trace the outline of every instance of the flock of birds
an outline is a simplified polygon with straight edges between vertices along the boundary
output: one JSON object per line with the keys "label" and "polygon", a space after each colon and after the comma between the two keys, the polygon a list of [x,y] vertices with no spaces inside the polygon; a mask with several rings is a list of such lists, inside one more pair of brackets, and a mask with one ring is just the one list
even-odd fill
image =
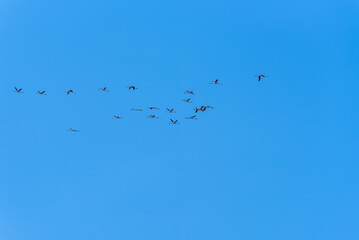
{"label": "flock of birds", "polygon": [[[213,109],[213,107],[209,106],[203,106],[199,107],[196,107],[194,110],[195,113],[201,112],[205,112],[208,109]],[[214,80],[208,84],[221,85],[223,84],[221,82],[220,84],[218,79]],[[258,82],[260,82],[262,78],[269,77],[266,75],[262,74],[255,76],[258,77]],[[176,120],[170,119],[170,123],[168,124],[177,125],[181,123]],[[21,94],[23,93],[22,88],[19,88],[15,87],[15,93]],[[194,116],[186,117],[185,119],[195,120],[197,119],[197,115],[192,115]],[[67,91],[66,92],[67,95],[72,94],[76,94],[76,92],[72,89],[71,89]],[[38,90],[36,93],[40,95],[47,95],[46,91],[42,91]],[[132,86],[128,86],[128,89],[133,91],[137,90],[137,87],[130,85]],[[160,118],[155,114],[151,114],[146,118]],[[105,92],[109,92],[109,91],[106,86],[98,90]],[[194,95],[194,92],[186,89],[185,94]],[[184,102],[188,103],[192,103],[191,98],[190,98],[183,99]],[[168,113],[175,113],[175,109],[170,109],[168,108],[166,109]],[[122,117],[118,115],[113,115],[114,120],[115,119],[122,119]],[[68,131],[75,132],[79,132],[79,130],[71,128],[69,128]],[[159,108],[155,107],[149,107],[150,110],[160,110]],[[142,109],[134,108],[133,107],[132,111],[143,111]]]}

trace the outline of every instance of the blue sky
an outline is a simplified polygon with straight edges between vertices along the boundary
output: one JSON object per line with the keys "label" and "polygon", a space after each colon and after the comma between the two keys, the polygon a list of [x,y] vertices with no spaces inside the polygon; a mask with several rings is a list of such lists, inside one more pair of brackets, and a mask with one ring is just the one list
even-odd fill
{"label": "blue sky", "polygon": [[[5,240],[140,239],[246,239],[250,240],[275,239],[359,239],[358,113],[359,1],[278,1],[228,1],[139,1],[83,1],[79,0],[47,1],[2,0],[0,6],[0,237]],[[206,104],[215,108],[199,114],[199,120],[184,120],[193,113],[193,107]],[[159,119],[147,119],[149,106],[160,106]],[[182,102],[186,88],[195,91],[192,105]],[[258,83],[255,75],[262,73],[271,76]],[[207,84],[217,78],[224,83],[220,87]],[[180,125],[168,125],[170,116],[180,121]],[[24,94],[14,94],[14,86],[23,88]],[[47,90],[48,96],[35,95],[36,90]],[[172,116],[163,110],[168,107],[177,109]],[[97,90],[105,85],[110,89],[108,94]],[[77,91],[76,95],[65,95],[68,88]],[[144,112],[131,112],[130,108],[144,108]],[[126,87],[133,84],[139,88],[130,92]],[[80,129],[79,133],[67,132],[68,128]],[[121,120],[112,119],[113,114],[124,116]]]}

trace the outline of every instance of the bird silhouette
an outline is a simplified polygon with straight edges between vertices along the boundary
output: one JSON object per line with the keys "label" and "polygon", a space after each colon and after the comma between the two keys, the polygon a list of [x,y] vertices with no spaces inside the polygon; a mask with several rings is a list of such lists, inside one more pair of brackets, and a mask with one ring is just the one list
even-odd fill
{"label": "bird silhouette", "polygon": [[100,88],[100,91],[106,92],[110,92],[107,90],[107,87],[103,87],[105,88]]}
{"label": "bird silhouette", "polygon": [[217,78],[216,80],[210,83],[210,84],[219,85],[220,85],[219,80]]}
{"label": "bird silhouette", "polygon": [[202,107],[204,106],[200,107],[200,108],[197,107],[194,109],[195,111],[196,114],[198,111],[203,111]]}
{"label": "bird silhouette", "polygon": [[195,119],[196,121],[196,118],[197,120],[196,115],[190,117],[186,117],[186,119]]}
{"label": "bird silhouette", "polygon": [[20,91],[22,91],[22,88],[18,89],[15,87],[13,88],[15,88],[15,92],[18,93],[24,93]]}
{"label": "bird silhouette", "polygon": [[121,119],[123,118],[118,115],[114,115],[112,116],[116,119]]}
{"label": "bird silhouette", "polygon": [[183,99],[183,101],[188,103],[192,103],[190,100],[192,99],[190,98],[186,99]]}
{"label": "bird silhouette", "polygon": [[142,111],[142,109],[141,109],[140,109],[135,108],[130,110],[134,111]]}
{"label": "bird silhouette", "polygon": [[146,118],[159,118],[155,115],[150,115]]}
{"label": "bird silhouette", "polygon": [[201,107],[202,111],[206,111],[207,108],[212,108],[213,110],[213,107],[209,106],[203,106]]}
{"label": "bird silhouette", "polygon": [[133,89],[131,90],[136,90],[137,88],[136,87],[131,85],[131,86],[128,87],[129,90]]}
{"label": "bird silhouette", "polygon": [[159,108],[155,107],[149,107],[150,110],[159,110]]}
{"label": "bird silhouette", "polygon": [[79,130],[76,130],[71,128],[69,129],[68,130],[68,131],[77,132],[79,132]]}
{"label": "bird silhouette", "polygon": [[37,93],[41,95],[46,95],[45,92],[47,91],[39,91],[38,89]]}
{"label": "bird silhouette", "polygon": [[175,113],[174,109],[171,109],[167,108],[167,111],[170,113]]}
{"label": "bird silhouette", "polygon": [[189,90],[186,90],[185,94],[190,94],[194,95],[194,92]]}
{"label": "bird silhouette", "polygon": [[175,120],[175,121],[171,119],[170,118],[171,123],[169,124],[179,124],[178,120]]}
{"label": "bird silhouette", "polygon": [[71,89],[67,91],[67,95],[69,95],[71,93],[76,94],[76,92],[75,92]]}
{"label": "bird silhouette", "polygon": [[264,75],[265,74],[261,74],[259,75],[258,76],[258,82],[262,81],[261,80],[261,78],[269,77]]}

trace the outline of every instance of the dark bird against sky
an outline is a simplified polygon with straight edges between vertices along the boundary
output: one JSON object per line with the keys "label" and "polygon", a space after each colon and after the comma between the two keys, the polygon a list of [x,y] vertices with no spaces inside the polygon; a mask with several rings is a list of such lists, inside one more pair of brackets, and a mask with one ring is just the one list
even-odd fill
{"label": "dark bird against sky", "polygon": [[179,124],[178,120],[175,120],[175,121],[171,119],[170,118],[171,123],[169,124]]}
{"label": "dark bird against sky", "polygon": [[22,88],[18,89],[15,87],[15,92],[18,93],[24,93],[20,91],[22,91]]}
{"label": "dark bird against sky", "polygon": [[261,80],[261,78],[269,77],[264,75],[265,74],[261,74],[259,75],[258,76],[258,82],[262,81]]}

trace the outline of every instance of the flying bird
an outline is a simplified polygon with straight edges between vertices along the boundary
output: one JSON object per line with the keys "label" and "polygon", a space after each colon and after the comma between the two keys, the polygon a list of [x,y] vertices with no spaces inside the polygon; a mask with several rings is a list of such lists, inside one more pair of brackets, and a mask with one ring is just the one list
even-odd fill
{"label": "flying bird", "polygon": [[168,109],[167,107],[167,111],[170,113],[175,113],[174,109]]}
{"label": "flying bird", "polygon": [[142,109],[141,109],[140,109],[135,108],[130,110],[134,111],[142,111]]}
{"label": "flying bird", "polygon": [[69,93],[77,94],[71,89],[67,91],[67,95],[71,94]]}
{"label": "flying bird", "polygon": [[199,108],[197,107],[194,109],[195,111],[196,114],[198,111],[203,111],[203,107],[202,109],[203,106]]}
{"label": "flying bird", "polygon": [[69,129],[68,130],[68,131],[77,132],[79,132],[79,130],[76,130],[71,128]]}
{"label": "flying bird", "polygon": [[190,94],[194,95],[194,92],[192,91],[186,90],[185,94]]}
{"label": "flying bird", "polygon": [[203,106],[201,107],[202,111],[204,111],[208,108],[212,108],[213,110],[213,107],[209,106]]}
{"label": "flying bird", "polygon": [[45,92],[47,91],[39,91],[38,89],[37,93],[41,95],[46,95]]}
{"label": "flying bird", "polygon": [[190,98],[186,99],[183,99],[183,101],[188,103],[192,103],[190,100],[192,99]]}
{"label": "flying bird", "polygon": [[159,118],[155,115],[150,115],[146,118]]}
{"label": "flying bird", "polygon": [[149,107],[150,110],[159,110],[159,108],[155,107]]}
{"label": "flying bird", "polygon": [[107,89],[107,87],[103,87],[105,88],[100,88],[101,91],[105,92],[109,92]]}
{"label": "flying bird", "polygon": [[197,120],[196,115],[190,117],[186,117],[186,119],[195,119],[196,121],[196,118]]}
{"label": "flying bird", "polygon": [[218,81],[219,81],[217,78],[216,80],[210,83],[210,84],[221,85]]}
{"label": "flying bird", "polygon": [[131,90],[135,90],[138,89],[134,86],[129,86],[128,89],[130,90],[133,89]]}
{"label": "flying bird", "polygon": [[123,118],[118,115],[114,115],[112,116],[116,119],[121,119]]}
{"label": "flying bird", "polygon": [[265,74],[261,74],[259,75],[258,76],[258,82],[260,82],[261,78],[270,77],[268,76],[263,75]]}
{"label": "flying bird", "polygon": [[179,124],[178,120],[175,120],[175,121],[171,119],[170,118],[171,123],[169,124]]}
{"label": "flying bird", "polygon": [[18,89],[15,87],[13,88],[15,88],[15,92],[18,93],[24,93],[20,91],[22,91],[22,88]]}

